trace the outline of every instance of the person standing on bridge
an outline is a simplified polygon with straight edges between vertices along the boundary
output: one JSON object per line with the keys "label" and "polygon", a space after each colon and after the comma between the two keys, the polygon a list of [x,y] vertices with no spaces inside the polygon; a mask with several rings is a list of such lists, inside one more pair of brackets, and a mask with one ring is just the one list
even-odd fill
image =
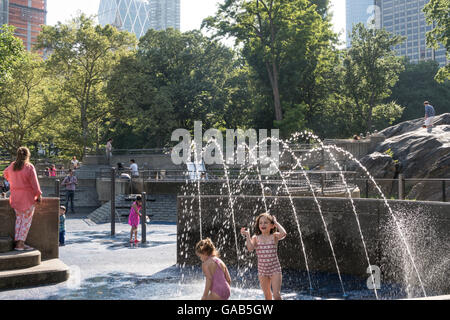
{"label": "person standing on bridge", "polygon": [[32,221],[36,203],[40,203],[42,198],[42,194],[36,172],[35,168],[30,162],[30,152],[28,148],[24,147],[20,147],[17,151],[16,160],[9,165],[4,171],[3,175],[10,183],[11,194],[10,197],[10,205],[14,210],[16,215],[15,230],[15,238],[16,244],[14,249],[18,251],[29,250],[33,250],[33,248],[25,244]]}

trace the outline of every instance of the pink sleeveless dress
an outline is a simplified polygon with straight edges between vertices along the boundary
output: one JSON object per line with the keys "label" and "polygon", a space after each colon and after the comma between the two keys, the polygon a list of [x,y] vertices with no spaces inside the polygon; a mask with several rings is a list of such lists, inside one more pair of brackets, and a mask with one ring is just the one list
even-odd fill
{"label": "pink sleeveless dress", "polygon": [[266,276],[270,277],[275,274],[280,274],[282,273],[280,264],[277,253],[277,245],[275,241],[275,236],[272,235],[272,240],[267,243],[260,243],[260,236],[257,237],[257,242],[256,251],[258,263],[258,276]]}
{"label": "pink sleeveless dress", "polygon": [[229,284],[226,279],[225,274],[222,268],[221,267],[221,261],[219,258],[215,257],[211,257],[216,264],[217,266],[215,273],[214,273],[212,282],[211,291],[218,295],[219,296],[224,300],[228,300],[230,296],[231,292],[231,289]]}
{"label": "pink sleeveless dress", "polygon": [[130,210],[129,218],[128,223],[130,225],[133,227],[137,227],[138,226],[140,222],[140,218],[138,213],[135,210],[133,206],[133,205],[137,205],[138,211],[140,211],[141,207],[136,204],[136,202],[134,202]]}

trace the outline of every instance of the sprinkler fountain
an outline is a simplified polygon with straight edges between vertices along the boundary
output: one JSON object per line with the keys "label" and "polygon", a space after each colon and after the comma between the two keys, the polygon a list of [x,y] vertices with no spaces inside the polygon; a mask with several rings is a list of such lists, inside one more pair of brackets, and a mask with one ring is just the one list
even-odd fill
{"label": "sprinkler fountain", "polygon": [[[415,263],[424,257],[415,256],[405,232],[408,224],[403,216],[401,222],[397,215],[397,209],[393,209],[373,178],[364,166],[347,151],[335,146],[326,145],[312,133],[306,132],[294,135],[287,141],[269,138],[250,149],[245,143],[242,147],[249,155],[267,141],[280,144],[283,148],[282,157],[286,152],[292,159],[290,170],[284,172],[278,168],[270,157],[260,159],[260,163],[249,163],[240,166],[237,178],[229,176],[232,169],[222,161],[223,179],[186,181],[184,195],[178,197],[178,264],[183,278],[178,285],[184,287],[199,283],[202,276],[198,268],[200,264],[194,253],[194,243],[204,237],[210,237],[216,245],[232,273],[234,298],[251,299],[259,292],[255,274],[255,257],[245,251],[243,238],[236,236],[241,226],[250,226],[259,213],[270,212],[289,230],[289,237],[279,244],[279,253],[283,271],[282,297],[289,299],[349,298],[358,299],[384,299],[427,296],[427,278]],[[331,158],[332,166],[337,167],[346,196],[341,198],[326,198],[318,195],[302,162],[318,150],[324,152]],[[376,187],[382,199],[354,199],[343,170],[333,153],[344,155],[359,166]],[[317,145],[303,157],[296,156],[289,145],[300,138],[315,141]],[[291,194],[289,187],[299,185],[300,181],[290,177],[299,168],[309,190],[310,196],[297,197]],[[389,263],[385,261],[391,246],[403,249],[402,266],[396,265],[394,273],[389,274]],[[201,150],[201,159],[212,146],[223,160],[224,156],[220,146],[215,139],[209,139],[204,146],[191,145],[191,150]],[[262,176],[260,167],[261,162],[275,168],[275,176]],[[447,260],[440,260],[439,270],[450,270],[450,264],[447,252]],[[438,288],[431,286],[430,291],[440,293],[449,288]],[[383,286],[377,287],[379,277],[383,277]],[[448,247],[448,237],[439,239]],[[390,222],[389,236],[383,233]],[[380,266],[385,271],[382,275],[376,273]],[[410,294],[416,287],[420,288],[414,296]],[[196,153],[194,160],[197,164],[200,160]],[[396,208],[403,206],[400,202],[395,202]],[[404,201],[405,207],[412,205]],[[389,237],[390,242],[382,241]]]}

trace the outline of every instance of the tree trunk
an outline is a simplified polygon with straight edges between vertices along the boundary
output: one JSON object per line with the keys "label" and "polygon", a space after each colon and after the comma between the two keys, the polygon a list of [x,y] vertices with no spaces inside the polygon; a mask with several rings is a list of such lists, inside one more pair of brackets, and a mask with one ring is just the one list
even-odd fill
{"label": "tree trunk", "polygon": [[275,114],[275,118],[277,121],[281,121],[283,119],[282,112],[278,82],[278,72],[275,64],[273,61],[272,66],[272,71],[268,63],[266,63],[266,66],[269,78],[272,87],[274,102]]}
{"label": "tree trunk", "polygon": [[81,119],[82,133],[83,149],[82,158],[83,160],[85,156],[87,151],[87,144],[88,126],[86,114],[85,106],[82,106],[81,111]]}
{"label": "tree trunk", "polygon": [[273,71],[274,78],[273,91],[274,97],[275,117],[277,121],[281,121],[283,118],[281,105],[279,89],[278,78],[278,71],[276,67],[275,63],[273,63],[273,67],[274,73]]}

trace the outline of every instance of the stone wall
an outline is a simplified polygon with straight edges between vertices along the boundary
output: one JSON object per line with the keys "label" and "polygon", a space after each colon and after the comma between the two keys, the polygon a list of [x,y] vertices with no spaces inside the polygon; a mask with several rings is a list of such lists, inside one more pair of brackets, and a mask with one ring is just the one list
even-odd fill
{"label": "stone wall", "polygon": [[[450,204],[428,202],[388,201],[409,245],[418,269],[429,290],[449,293],[450,287],[446,276],[450,271],[449,249],[450,215]],[[289,236],[279,243],[279,256],[282,267],[305,270],[305,259],[295,218],[298,219],[310,270],[335,273],[337,271],[319,211],[314,199],[296,197],[292,199],[296,214],[295,216],[289,197],[265,197],[270,211],[287,230]],[[383,201],[375,199],[353,199],[369,255],[370,264],[381,267],[383,279],[396,281],[404,279],[405,274],[416,280],[403,241],[399,239],[397,227],[388,208]],[[366,272],[368,265],[352,205],[349,199],[337,198],[319,198],[319,203],[329,232],[340,270],[344,274],[368,277]],[[227,264],[236,264],[237,258],[231,211],[229,207],[230,197],[222,196],[201,196],[202,238],[210,237],[219,248],[222,256]],[[181,264],[199,264],[194,252],[195,244],[200,238],[198,197],[178,196],[178,214],[177,261]],[[261,197],[246,196],[244,197],[233,197],[237,239],[241,257],[239,261],[240,265],[256,265],[256,256],[245,249],[245,240],[239,233],[241,227],[248,226],[253,234],[253,223],[256,216],[266,210]]]}
{"label": "stone wall", "polygon": [[[59,258],[59,199],[55,198],[43,198],[42,202],[36,205],[36,207],[31,226],[26,243],[40,251],[43,260]],[[8,236],[14,239],[15,221],[15,215],[14,211],[9,204],[9,200],[0,200],[0,236]]]}
{"label": "stone wall", "polygon": [[[95,207],[100,205],[99,196],[97,192],[97,182],[95,178],[91,179],[78,179],[78,184],[76,188],[75,196],[74,201],[75,207]],[[55,197],[55,182],[56,178],[52,177],[39,177],[39,181],[44,197]],[[65,201],[65,193],[66,195],[65,187],[61,186],[60,191],[61,201]],[[61,184],[65,177],[58,177]]]}

